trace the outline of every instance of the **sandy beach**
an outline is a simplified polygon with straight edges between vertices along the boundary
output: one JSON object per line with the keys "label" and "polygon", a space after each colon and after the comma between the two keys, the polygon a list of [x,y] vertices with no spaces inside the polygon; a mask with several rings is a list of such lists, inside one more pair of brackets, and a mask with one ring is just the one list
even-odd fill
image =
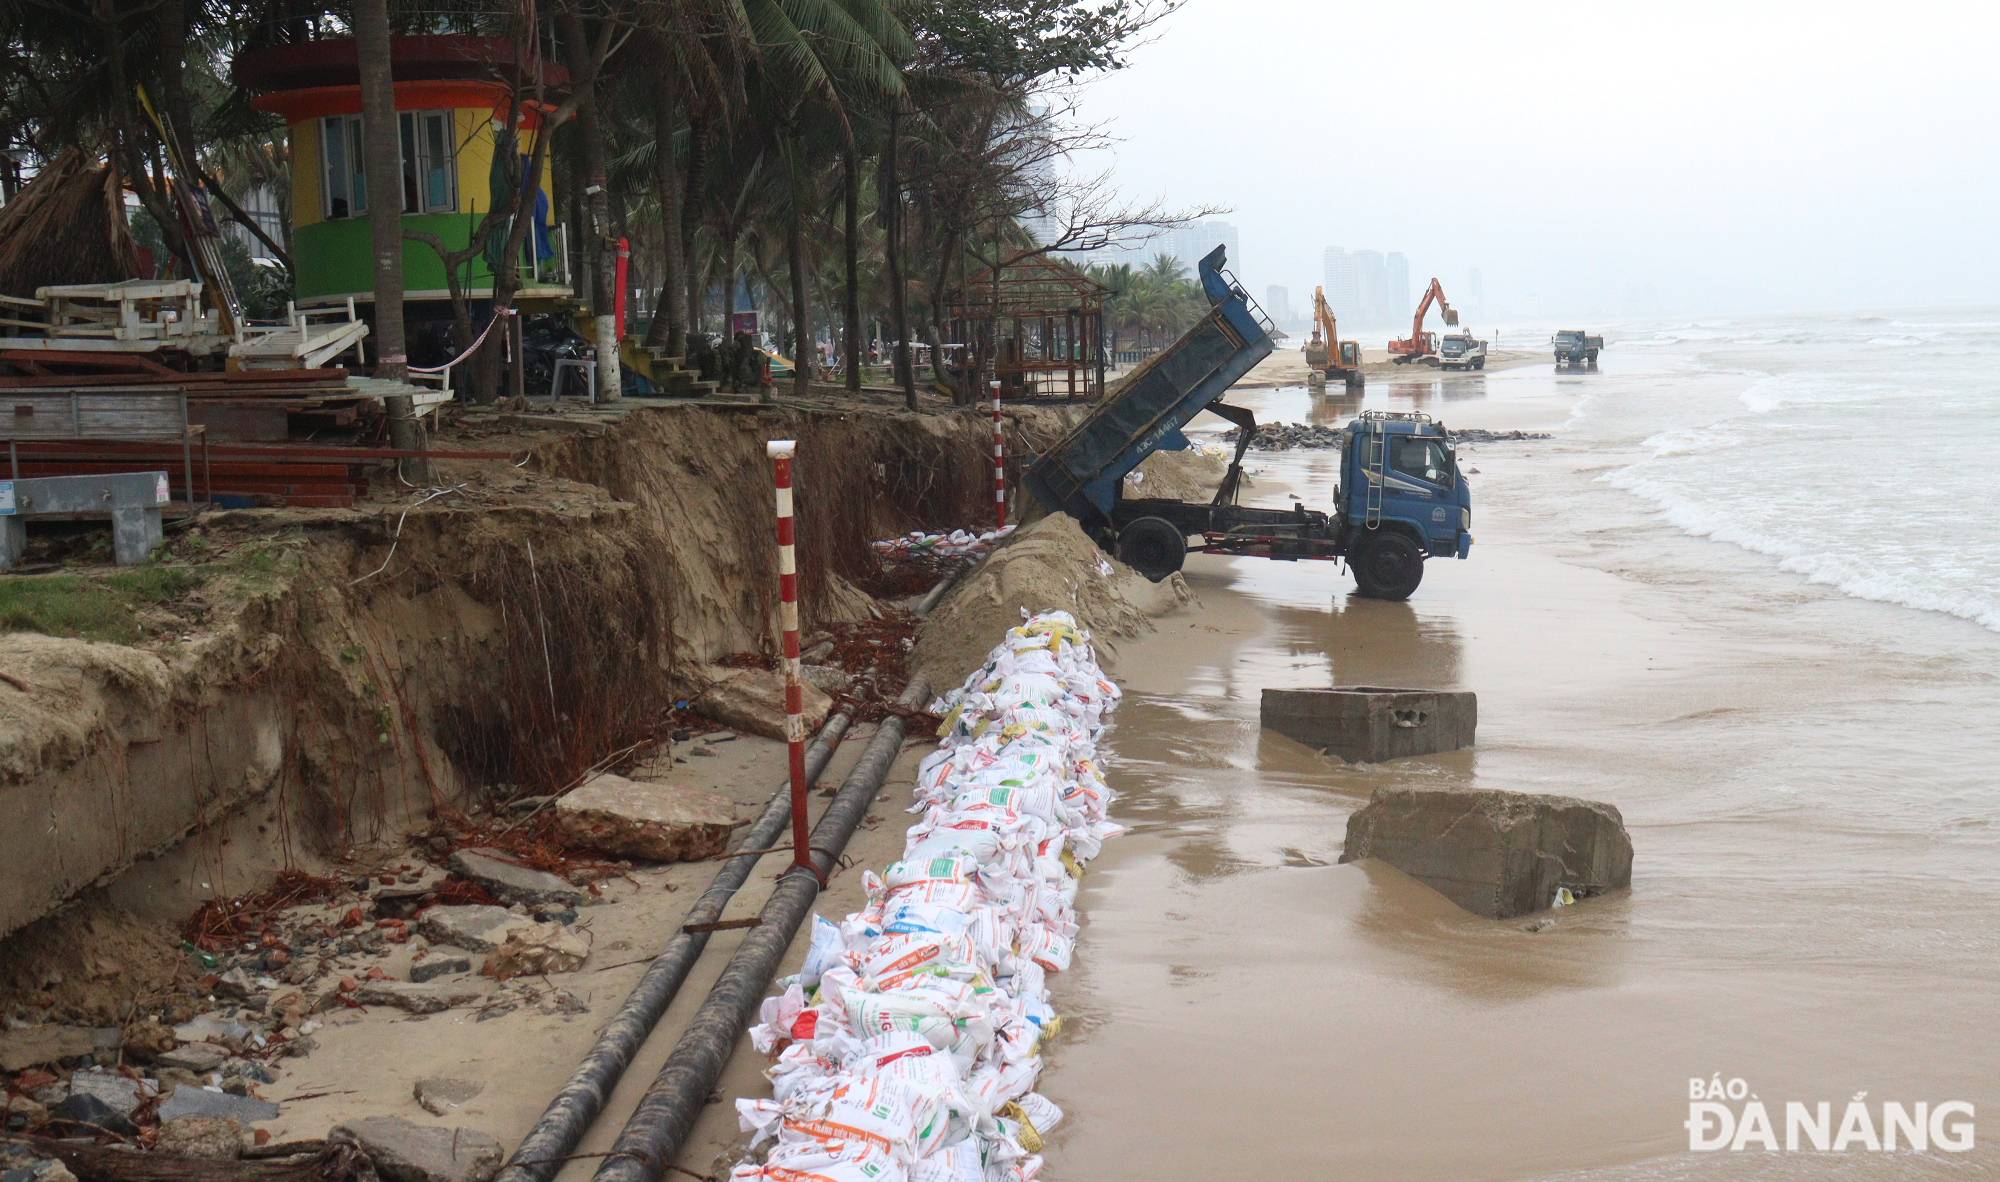
{"label": "sandy beach", "polygon": [[[1595,478],[1625,458],[1605,441],[1563,431],[1584,397],[1643,397],[1637,379],[1521,371],[1369,385],[1367,405],[1434,413],[1454,426],[1557,431],[1551,441],[1464,446],[1478,540],[1467,563],[1436,562],[1408,604],[1361,601],[1333,565],[1191,558],[1185,575],[1199,598],[1119,666],[1128,697],[1110,741],[1112,779],[1133,834],[1111,845],[1084,884],[1079,965],[1056,996],[1075,1024],[1052,1054],[1042,1087],[1073,1114],[1051,1143],[1065,1174],[1109,1179],[1295,1176],[1366,1179],[1957,1178],[1994,1170],[1998,1156],[1844,1154],[1834,1173],[1820,1156],[1686,1153],[1689,1079],[1742,1077],[1767,1101],[1927,1100],[1993,1104],[2000,990],[1992,974],[1995,816],[1975,789],[1995,760],[1993,635],[1969,622],[1851,598],[1778,570],[1773,561],[1677,531]],[[1474,918],[1387,866],[1338,864],[1347,814],[1390,783],[1481,786],[1581,795],[1620,806],[1637,848],[1632,890],[1563,911],[1552,931]],[[1257,728],[1261,687],[1369,683],[1467,688],[1481,695],[1478,747],[1448,755],[1350,767]],[[1327,500],[1333,453],[1254,454],[1254,501]],[[1239,397],[1264,420],[1345,421],[1355,407],[1279,389]]]}

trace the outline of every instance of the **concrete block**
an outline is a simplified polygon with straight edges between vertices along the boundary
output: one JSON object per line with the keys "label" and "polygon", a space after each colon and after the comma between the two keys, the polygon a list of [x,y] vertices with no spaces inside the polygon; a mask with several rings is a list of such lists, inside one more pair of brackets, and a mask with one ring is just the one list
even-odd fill
{"label": "concrete block", "polygon": [[1260,714],[1261,725],[1311,747],[1323,749],[1350,762],[1373,762],[1458,749],[1473,745],[1477,718],[1476,694],[1468,691],[1446,691],[1360,686],[1319,689],[1263,689]]}
{"label": "concrete block", "polygon": [[693,861],[722,853],[736,823],[734,802],[721,794],[694,788],[638,781],[607,773],[597,776],[562,798],[555,804],[559,829],[568,841],[613,856],[658,862]]}
{"label": "concrete block", "polygon": [[1500,791],[1388,787],[1377,790],[1367,806],[1350,815],[1341,863],[1376,857],[1434,888],[1465,910],[1492,918],[1509,918],[1550,907],[1560,886],[1581,897],[1630,886],[1633,849],[1616,806],[1569,797]]}

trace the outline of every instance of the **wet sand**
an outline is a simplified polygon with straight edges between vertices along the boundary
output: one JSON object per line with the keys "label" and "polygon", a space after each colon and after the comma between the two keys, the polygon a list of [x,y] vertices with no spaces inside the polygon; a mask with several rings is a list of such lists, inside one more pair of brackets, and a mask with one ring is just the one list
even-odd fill
{"label": "wet sand", "polygon": [[[1128,693],[1106,748],[1128,835],[1108,845],[1083,885],[1077,967],[1059,982],[1056,1004],[1071,1017],[1040,1084],[1071,1116],[1051,1138],[1050,1170],[1059,1176],[1125,1180],[1303,1176],[1352,1179],[1956,1178],[2000,1174],[2000,1153],[1688,1153],[1688,1079],[1741,1076],[1776,1113],[1786,1100],[1830,1104],[1964,1100],[1998,1113],[2000,834],[1999,646],[1992,633],[1956,619],[1847,598],[1728,545],[1683,536],[1595,477],[1623,463],[1632,442],[1572,432],[1548,442],[1467,445],[1477,541],[1469,561],[1434,563],[1410,604],[1362,601],[1335,565],[1191,557],[1186,578],[1202,601],[1126,651],[1116,672]],[[1482,786],[1575,794],[1619,805],[1636,844],[1633,890],[1562,911],[1552,931],[1473,918],[1387,866],[1337,865],[1347,814],[1388,783]],[[1464,687],[1481,695],[1477,749],[1384,765],[1343,765],[1256,727],[1259,689],[1361,682]],[[1560,431],[1582,397],[1671,397],[1671,383],[1608,371],[1579,377],[1534,370],[1370,383],[1366,405],[1425,410],[1456,426]],[[1325,502],[1333,484],[1334,453],[1255,454],[1257,503]],[[1239,393],[1263,420],[1344,422],[1356,407],[1288,389]]]}

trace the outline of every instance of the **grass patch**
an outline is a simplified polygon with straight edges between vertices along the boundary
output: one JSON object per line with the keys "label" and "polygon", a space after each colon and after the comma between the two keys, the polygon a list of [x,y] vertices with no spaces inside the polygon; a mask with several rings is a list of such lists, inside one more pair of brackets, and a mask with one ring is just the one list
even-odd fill
{"label": "grass patch", "polygon": [[141,637],[136,615],[140,607],[168,602],[200,586],[203,576],[187,568],[150,565],[97,578],[62,575],[0,578],[0,631],[30,631],[55,636],[130,644]]}

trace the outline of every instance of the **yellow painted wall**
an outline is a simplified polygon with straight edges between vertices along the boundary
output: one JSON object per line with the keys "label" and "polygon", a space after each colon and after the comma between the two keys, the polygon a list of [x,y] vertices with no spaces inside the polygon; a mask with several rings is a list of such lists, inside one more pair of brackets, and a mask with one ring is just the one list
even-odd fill
{"label": "yellow painted wall", "polygon": [[320,146],[317,119],[290,125],[292,176],[292,213],[294,227],[318,223],[322,218]]}
{"label": "yellow painted wall", "polygon": [[[457,108],[453,110],[457,168],[457,212],[480,214],[488,209],[494,140],[491,111],[485,108]],[[323,220],[321,193],[320,124],[317,118],[290,125],[292,169],[292,204],[294,227],[314,224]],[[545,156],[540,176],[542,192],[550,195],[549,164]]]}

